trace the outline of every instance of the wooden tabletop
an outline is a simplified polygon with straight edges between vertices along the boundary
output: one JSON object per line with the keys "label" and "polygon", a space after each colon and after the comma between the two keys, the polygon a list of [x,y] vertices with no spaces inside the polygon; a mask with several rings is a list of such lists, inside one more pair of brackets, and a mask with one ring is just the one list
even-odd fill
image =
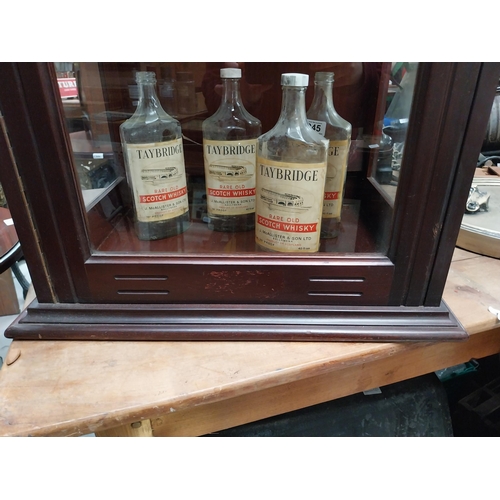
{"label": "wooden tabletop", "polygon": [[385,385],[500,352],[500,321],[487,308],[500,309],[500,260],[456,249],[444,296],[447,303],[470,334],[467,342],[416,343],[274,342],[184,342],[14,341],[0,373],[0,436],[82,435],[94,432],[98,435],[194,436],[230,427]]}

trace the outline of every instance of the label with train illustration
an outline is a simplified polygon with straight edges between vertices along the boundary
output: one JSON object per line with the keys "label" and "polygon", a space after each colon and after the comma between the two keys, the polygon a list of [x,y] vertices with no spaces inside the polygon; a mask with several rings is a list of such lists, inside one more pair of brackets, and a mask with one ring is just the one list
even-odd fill
{"label": "label with train illustration", "polygon": [[323,218],[339,218],[341,214],[342,205],[343,189],[347,167],[347,161],[349,145],[349,141],[345,140],[340,141],[330,140],[327,160],[328,164],[324,199]]}
{"label": "label with train illustration", "polygon": [[233,141],[217,141],[204,139],[203,144],[206,188],[207,192],[207,206],[209,214],[224,216],[249,214],[255,212],[255,185],[256,139]]}
{"label": "label with train illustration", "polygon": [[323,197],[326,175],[326,163],[302,164],[278,162],[259,157],[257,161],[256,222],[256,242],[261,246],[267,249],[280,252],[315,252],[319,250]]}
{"label": "label with train illustration", "polygon": [[125,150],[129,171],[129,179],[133,193],[137,219],[142,222],[152,222],[174,218],[183,214],[189,210],[182,139],[177,139],[169,142],[146,144],[127,144]]}

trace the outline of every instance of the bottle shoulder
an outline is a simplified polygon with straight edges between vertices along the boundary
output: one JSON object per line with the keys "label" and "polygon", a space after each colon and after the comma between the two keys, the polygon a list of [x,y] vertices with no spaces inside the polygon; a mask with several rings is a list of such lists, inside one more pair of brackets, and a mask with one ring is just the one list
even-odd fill
{"label": "bottle shoulder", "polygon": [[204,120],[207,124],[224,122],[229,121],[246,122],[254,124],[260,124],[260,120],[249,113],[242,104],[223,102],[219,107],[216,112]]}
{"label": "bottle shoulder", "polygon": [[264,134],[259,138],[259,142],[277,142],[285,139],[292,142],[302,142],[314,146],[324,147],[325,142],[325,138],[315,131],[306,123],[301,124],[283,123],[278,122],[271,130]]}
{"label": "bottle shoulder", "polygon": [[310,120],[322,121],[329,125],[333,127],[350,131],[352,130],[352,125],[338,114],[335,109],[328,108],[318,109],[312,108],[307,111],[307,118]]}
{"label": "bottle shoulder", "polygon": [[304,164],[314,164],[326,162],[328,145],[328,140],[324,138],[310,127],[306,127],[288,128],[284,130],[276,126],[258,139],[258,156],[274,161],[280,162]]}
{"label": "bottle shoulder", "polygon": [[257,138],[262,132],[260,120],[254,117],[242,107],[226,106],[222,106],[211,116],[205,119],[202,124],[203,137],[207,139],[220,140],[229,140]]}
{"label": "bottle shoulder", "polygon": [[138,106],[132,116],[125,121],[122,125],[128,126],[145,122],[146,123],[160,122],[167,123],[179,124],[178,120],[167,113],[160,105],[156,104],[157,105],[150,105]]}
{"label": "bottle shoulder", "polygon": [[180,122],[175,118],[170,115],[160,106],[148,106],[141,108],[137,108],[130,118],[123,122],[120,126],[127,127],[145,123],[146,124],[158,122],[169,124],[180,125]]}
{"label": "bottle shoulder", "polygon": [[120,125],[120,134],[123,141],[131,143],[152,143],[163,142],[177,139],[182,137],[181,125],[177,120],[166,114],[156,114],[154,113],[146,114],[137,113]]}

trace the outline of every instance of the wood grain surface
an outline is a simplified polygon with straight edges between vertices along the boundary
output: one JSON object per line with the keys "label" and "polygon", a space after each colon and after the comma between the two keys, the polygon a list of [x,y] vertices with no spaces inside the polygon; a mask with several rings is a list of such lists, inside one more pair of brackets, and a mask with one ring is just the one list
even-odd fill
{"label": "wood grain surface", "polygon": [[170,342],[14,341],[11,346],[12,362],[4,364],[0,373],[0,436],[76,436],[94,432],[100,436],[189,436],[203,434],[403,380],[477,358],[500,352],[500,323],[487,307],[500,308],[500,275],[500,261],[456,249],[448,278],[444,298],[471,336],[467,342],[420,343],[270,342]]}

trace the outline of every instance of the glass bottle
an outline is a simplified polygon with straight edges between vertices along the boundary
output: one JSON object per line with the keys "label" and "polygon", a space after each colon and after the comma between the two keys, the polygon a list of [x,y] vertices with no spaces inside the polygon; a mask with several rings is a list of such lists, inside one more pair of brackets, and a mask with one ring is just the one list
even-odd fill
{"label": "glass bottle", "polygon": [[119,127],[128,181],[131,189],[134,203],[134,225],[138,238],[142,240],[155,240],[176,235],[186,230],[189,225],[189,211],[181,127],[178,121],[167,114],[161,106],[156,93],[156,77],[154,72],[137,72],[136,77],[139,90],[139,101],[135,113]]}
{"label": "glass bottle", "polygon": [[179,114],[186,115],[192,115],[196,113],[196,94],[195,81],[192,72],[185,71],[183,72],[177,72],[177,80],[176,84],[177,92],[177,109]]}
{"label": "glass bottle", "polygon": [[382,130],[381,136],[376,138],[377,143],[375,151],[377,152],[376,159],[376,167],[375,179],[381,184],[391,184],[393,181],[393,170],[392,166],[393,160],[393,150],[394,144],[392,138]]}
{"label": "glass bottle", "polygon": [[220,106],[217,111],[202,123],[206,190],[207,190],[207,209],[210,228],[216,231],[235,232],[252,230],[255,226],[255,174],[257,139],[261,134],[261,122],[246,110],[241,100],[240,89],[241,68],[223,68],[220,72],[223,84],[223,92]]}
{"label": "glass bottle", "polygon": [[334,72],[316,72],[314,82],[314,97],[311,105],[307,113],[308,122],[316,131],[329,140],[327,174],[325,186],[321,232],[321,238],[336,238],[340,232],[341,213],[352,129],[351,124],[340,116],[335,109],[333,101]]}
{"label": "glass bottle", "polygon": [[137,107],[138,103],[139,96],[139,92],[136,77],[137,79],[137,70],[133,69],[129,79],[128,80],[128,94],[129,100],[127,104],[127,110],[134,112]]}
{"label": "glass bottle", "polygon": [[162,81],[160,87],[160,101],[163,108],[166,112],[172,116],[175,116],[176,112],[176,92],[176,84],[175,79],[173,75],[172,68],[168,67],[162,67],[161,70]]}
{"label": "glass bottle", "polygon": [[297,73],[286,73],[281,76],[282,92],[282,104],[280,117],[273,128],[258,139],[256,206],[256,243],[259,248],[270,251],[285,252],[315,252],[319,250],[323,197],[326,175],[328,141],[315,132],[307,123],[305,105],[305,95],[309,79],[308,75]]}

